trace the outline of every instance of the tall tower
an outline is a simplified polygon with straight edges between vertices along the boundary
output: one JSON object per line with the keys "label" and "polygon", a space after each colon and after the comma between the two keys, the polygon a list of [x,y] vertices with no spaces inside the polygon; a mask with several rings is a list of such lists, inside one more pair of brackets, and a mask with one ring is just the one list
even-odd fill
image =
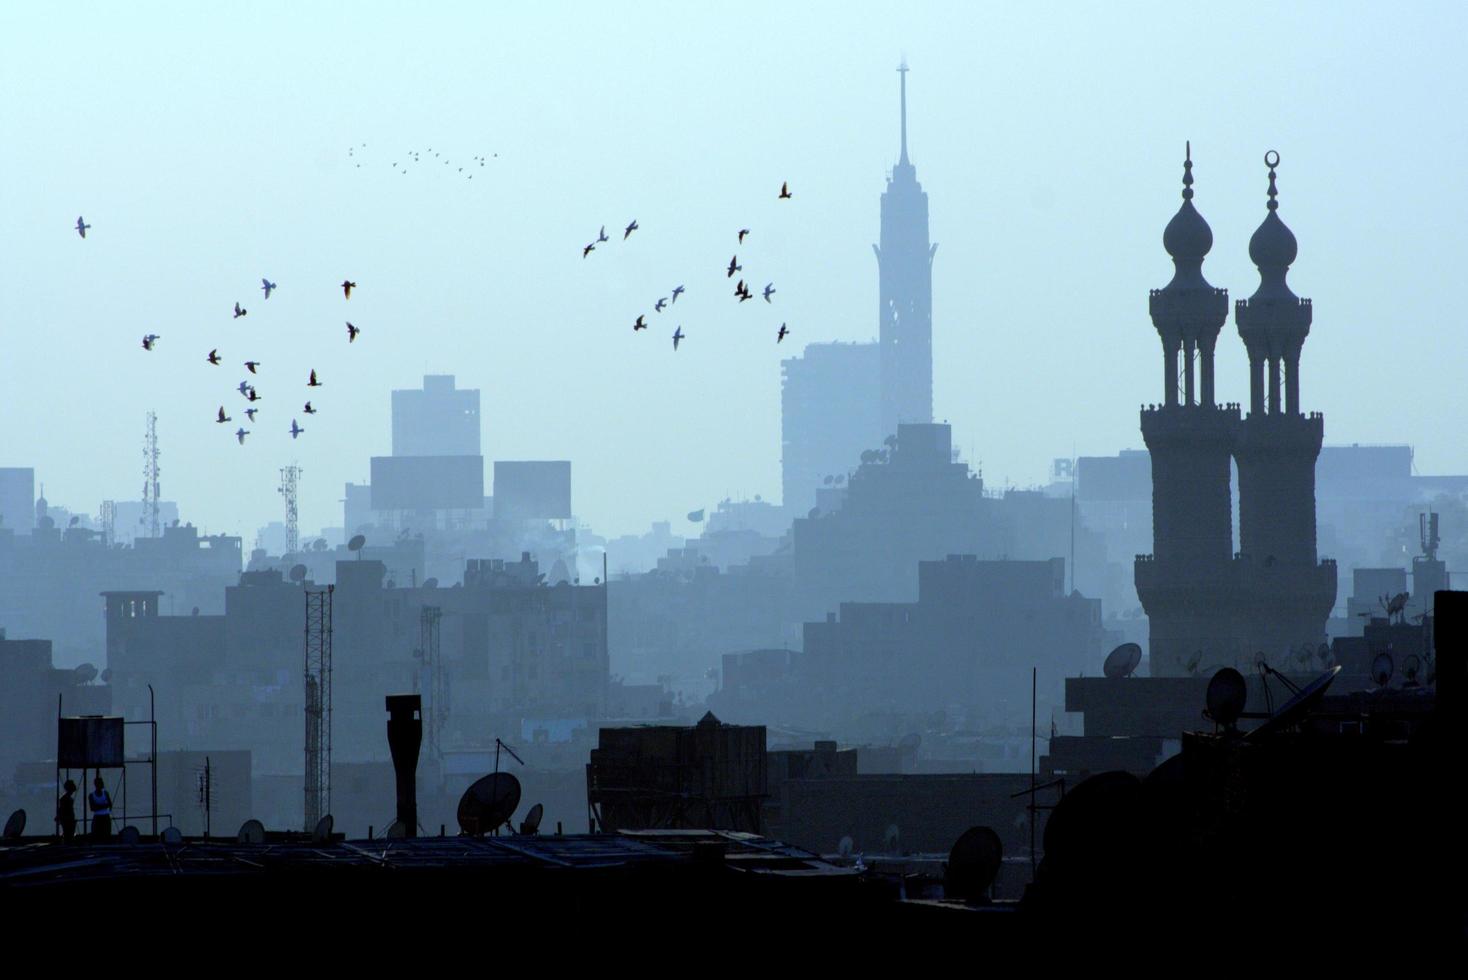
{"label": "tall tower", "polygon": [[932,419],[932,259],[937,246],[929,243],[928,201],[908,157],[905,77],[908,70],[905,61],[898,69],[901,82],[901,152],[881,199],[880,245],[873,245],[879,265],[879,304],[880,388],[882,435],[895,435],[898,423],[931,423]]}
{"label": "tall tower", "polygon": [[144,452],[143,517],[147,537],[156,538],[160,536],[160,469],[159,465],[160,453],[157,434],[156,413],[151,411],[147,415],[147,423]]}
{"label": "tall tower", "polygon": [[299,466],[293,464],[280,470],[281,479],[278,491],[284,500],[286,521],[285,520],[286,540],[284,555],[294,555],[299,549],[298,508],[298,489],[301,470]]}
{"label": "tall tower", "polygon": [[1165,229],[1162,243],[1174,262],[1175,274],[1165,287],[1151,291],[1148,310],[1162,345],[1163,402],[1141,410],[1141,429],[1150,453],[1153,482],[1153,555],[1138,556],[1134,567],[1137,592],[1149,619],[1150,672],[1155,676],[1176,676],[1212,663],[1232,664],[1238,654],[1234,623],[1241,603],[1231,590],[1232,534],[1230,458],[1239,421],[1239,406],[1215,402],[1214,355],[1217,338],[1228,314],[1227,290],[1210,286],[1200,268],[1214,241],[1210,228],[1194,206],[1190,143],[1184,163],[1182,204]]}
{"label": "tall tower", "polygon": [[1315,465],[1323,440],[1323,415],[1300,412],[1299,357],[1312,322],[1312,301],[1297,297],[1286,283],[1286,275],[1298,252],[1296,237],[1278,216],[1276,177],[1279,155],[1272,150],[1264,156],[1269,179],[1266,217],[1250,239],[1249,253],[1260,274],[1260,285],[1249,299],[1236,302],[1235,321],[1250,361],[1250,405],[1234,449],[1240,480],[1240,543],[1253,600],[1247,621],[1249,649],[1272,659],[1308,643],[1313,646],[1325,640],[1325,623],[1335,600],[1337,581],[1334,561],[1316,562]]}

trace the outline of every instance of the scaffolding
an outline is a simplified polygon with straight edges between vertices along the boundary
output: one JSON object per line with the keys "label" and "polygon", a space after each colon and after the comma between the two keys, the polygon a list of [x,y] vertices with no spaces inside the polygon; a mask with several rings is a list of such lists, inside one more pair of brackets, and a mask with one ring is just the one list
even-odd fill
{"label": "scaffolding", "polygon": [[143,513],[142,521],[145,527],[145,536],[151,538],[160,537],[160,503],[159,499],[160,483],[159,448],[156,423],[157,417],[156,412],[150,411],[147,415],[147,425],[145,437],[144,456]]}
{"label": "scaffolding", "polygon": [[331,812],[332,698],[331,693],[332,653],[332,585],[321,589],[305,588],[304,687],[305,727],[304,801],[304,830],[312,832],[322,817]]}
{"label": "scaffolding", "polygon": [[285,501],[285,522],[286,536],[285,555],[294,555],[298,550],[299,545],[298,522],[298,487],[301,471],[299,466],[293,464],[280,470],[280,483],[278,491]]}

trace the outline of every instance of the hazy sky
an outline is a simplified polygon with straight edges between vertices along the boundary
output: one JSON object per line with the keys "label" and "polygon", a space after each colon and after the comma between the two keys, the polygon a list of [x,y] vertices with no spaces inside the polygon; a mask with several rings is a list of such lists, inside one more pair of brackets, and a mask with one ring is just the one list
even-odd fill
{"label": "hazy sky", "polygon": [[[1303,407],[1325,412],[1327,443],[1410,441],[1421,472],[1467,471],[1465,359],[1456,286],[1468,261],[1463,4],[867,4],[256,4],[0,5],[0,465],[34,465],[51,501],[94,513],[103,498],[137,499],[145,412],[158,411],[165,496],[207,529],[246,534],[279,515],[278,467],[300,462],[302,529],[341,524],[342,483],[367,480],[369,456],[390,451],[389,391],[441,371],[481,390],[485,457],[573,459],[576,512],[602,533],[621,533],[732,495],[779,497],[779,362],[810,341],[871,339],[876,331],[878,198],[897,151],[897,61],[908,57],[911,155],[930,198],[934,265],[935,410],[992,486],[1041,482],[1053,457],[1139,447],[1137,405],[1162,397],[1146,292],[1171,276],[1159,236],[1177,206],[1184,139],[1193,140],[1198,205],[1216,234],[1206,276],[1242,298],[1257,284],[1246,241],[1264,214],[1264,151],[1280,151],[1281,214],[1301,241],[1290,282],[1316,305],[1302,366]],[[740,255],[754,284],[776,282],[776,303],[734,304],[722,273],[740,226],[754,229]],[[1219,397],[1247,402],[1245,355],[1231,320],[1219,345]],[[235,390],[246,358],[261,360],[261,421],[243,448],[232,438],[244,406]],[[581,245],[636,218],[642,229],[581,259]],[[450,158],[401,174],[390,165],[429,147]],[[323,377],[314,418],[299,414],[311,367]],[[652,316],[652,303],[680,282],[689,288],[674,310]],[[675,356],[667,338],[680,323],[689,340]],[[294,446],[285,432],[294,416],[309,430]],[[361,284],[349,303],[335,286],[346,276]],[[94,225],[85,242],[71,228],[79,213]],[[155,353],[139,349],[144,332],[162,335]],[[633,335],[631,322],[645,311],[654,329]],[[347,347],[346,318],[365,332]],[[280,285],[263,303],[260,276]],[[237,422],[212,422],[221,403]],[[227,367],[203,362],[217,346]],[[795,200],[774,200],[785,179]]]}

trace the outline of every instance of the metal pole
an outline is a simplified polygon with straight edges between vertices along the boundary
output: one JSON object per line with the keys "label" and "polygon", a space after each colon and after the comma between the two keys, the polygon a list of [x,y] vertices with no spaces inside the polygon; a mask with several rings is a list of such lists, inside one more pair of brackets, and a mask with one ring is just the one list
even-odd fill
{"label": "metal pole", "polygon": [[150,683],[148,687],[150,694],[150,768],[151,792],[152,827],[154,839],[158,836],[157,820],[158,816],[157,789],[156,769],[157,765],[157,731],[154,690]]}
{"label": "metal pole", "polygon": [[1036,838],[1036,755],[1035,741],[1036,737],[1037,673],[1037,668],[1032,666],[1032,713],[1031,736],[1031,776],[1030,799],[1030,853],[1032,868],[1032,881],[1036,871],[1036,852],[1035,848]]}

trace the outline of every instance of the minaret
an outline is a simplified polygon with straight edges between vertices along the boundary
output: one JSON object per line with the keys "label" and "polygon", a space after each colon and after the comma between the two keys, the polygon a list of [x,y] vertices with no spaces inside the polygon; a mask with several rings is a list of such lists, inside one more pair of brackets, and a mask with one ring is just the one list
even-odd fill
{"label": "minaret", "polygon": [[895,435],[898,423],[930,423],[932,419],[932,371],[931,262],[937,246],[929,242],[928,203],[908,156],[905,76],[908,70],[905,61],[898,69],[901,82],[901,152],[881,199],[880,245],[873,245],[879,264],[879,322],[881,419],[884,435]]}
{"label": "minaret", "polygon": [[1153,481],[1153,555],[1139,556],[1134,567],[1137,592],[1149,619],[1150,672],[1155,676],[1176,676],[1215,663],[1233,664],[1238,652],[1236,622],[1242,597],[1231,594],[1232,533],[1230,460],[1239,419],[1239,406],[1215,403],[1214,349],[1228,312],[1228,291],[1210,286],[1200,268],[1213,243],[1212,231],[1194,206],[1192,164],[1189,143],[1184,164],[1182,205],[1166,227],[1162,241],[1176,268],[1170,283],[1150,293],[1149,313],[1162,345],[1163,401],[1141,410],[1141,429],[1150,453]]}
{"label": "minaret", "polygon": [[1240,479],[1240,554],[1248,562],[1253,608],[1249,618],[1251,650],[1272,659],[1325,640],[1325,624],[1335,600],[1337,581],[1334,561],[1316,562],[1315,465],[1323,440],[1323,415],[1300,412],[1299,357],[1313,319],[1312,301],[1295,296],[1285,278],[1299,251],[1295,236],[1279,217],[1276,180],[1279,155],[1271,150],[1264,158],[1269,180],[1266,217],[1250,239],[1249,253],[1260,274],[1260,286],[1250,298],[1236,303],[1235,320],[1250,360],[1250,410],[1242,424],[1234,452]]}

